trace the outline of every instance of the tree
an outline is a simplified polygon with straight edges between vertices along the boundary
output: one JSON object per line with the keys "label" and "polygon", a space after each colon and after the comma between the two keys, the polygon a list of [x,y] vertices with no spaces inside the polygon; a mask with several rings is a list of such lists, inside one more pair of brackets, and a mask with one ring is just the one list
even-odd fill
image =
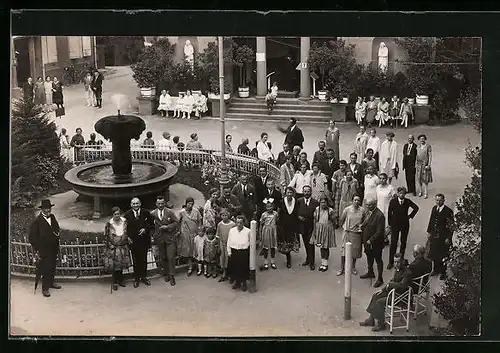
{"label": "tree", "polygon": [[97,44],[104,46],[106,52],[113,56],[116,54],[121,55],[123,58],[125,63],[132,64],[136,63],[142,50],[144,47],[144,36],[100,36],[96,38]]}
{"label": "tree", "polygon": [[[218,42],[209,42],[207,46],[202,52],[198,54],[198,59],[196,64],[198,65],[197,72],[199,82],[200,81],[208,82],[207,90],[218,95],[219,89],[219,53]],[[233,39],[229,37],[224,37],[223,45],[224,49],[223,55],[224,57],[224,65],[232,65],[235,63],[234,58],[234,51],[237,45]],[[232,90],[232,83],[226,80],[225,79],[224,93],[230,93]]]}
{"label": "tree", "polygon": [[63,161],[60,155],[60,147],[56,124],[48,118],[47,113],[43,112],[42,107],[28,100],[20,99],[14,101],[12,110],[11,157],[11,173],[13,184],[12,197],[14,206],[20,203],[29,206],[32,196],[57,186]]}
{"label": "tree", "polygon": [[234,61],[240,68],[240,87],[246,87],[247,85],[246,69],[247,65],[253,62],[255,55],[253,49],[246,45],[238,46],[234,52],[235,58],[234,56]]}
{"label": "tree", "polygon": [[[448,261],[448,268],[451,274],[445,281],[441,293],[434,294],[434,304],[437,310],[444,319],[448,320],[451,332],[456,335],[478,335],[480,331],[481,295],[481,172],[482,149],[480,145],[473,147],[469,144],[466,150],[466,163],[474,171],[470,183],[465,188],[463,195],[456,203],[455,224],[456,228],[455,237],[455,243],[451,249]],[[479,99],[472,100],[470,104],[466,99],[462,99],[461,103],[465,110],[467,115],[478,121],[482,120],[482,113]],[[474,125],[478,132],[482,131],[480,123]]]}

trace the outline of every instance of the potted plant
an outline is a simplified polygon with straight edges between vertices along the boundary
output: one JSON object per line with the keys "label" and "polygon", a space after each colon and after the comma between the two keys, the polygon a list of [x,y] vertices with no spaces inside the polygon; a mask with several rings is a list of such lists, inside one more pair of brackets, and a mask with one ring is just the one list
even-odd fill
{"label": "potted plant", "polygon": [[239,66],[240,70],[240,85],[238,88],[239,97],[244,98],[249,97],[250,92],[249,88],[247,84],[247,68],[248,64],[252,63],[254,59],[255,55],[253,49],[246,45],[241,45],[234,50],[235,55],[234,62]]}
{"label": "potted plant", "polygon": [[[219,80],[216,79],[212,77],[209,80],[209,89],[208,98],[212,100],[219,100],[220,98],[220,87]],[[231,86],[230,82],[226,81],[224,81],[224,100],[227,100],[226,101],[230,99]]]}
{"label": "potted plant", "polygon": [[152,47],[145,47],[137,62],[131,66],[133,73],[133,77],[139,87],[141,92],[141,96],[146,97],[155,97],[156,93],[156,86],[159,77],[163,75],[163,66],[162,60],[156,48]]}
{"label": "potted plant", "polygon": [[328,94],[329,94],[328,90],[324,89],[320,90],[318,90],[318,99],[321,101],[326,101],[327,99]]}

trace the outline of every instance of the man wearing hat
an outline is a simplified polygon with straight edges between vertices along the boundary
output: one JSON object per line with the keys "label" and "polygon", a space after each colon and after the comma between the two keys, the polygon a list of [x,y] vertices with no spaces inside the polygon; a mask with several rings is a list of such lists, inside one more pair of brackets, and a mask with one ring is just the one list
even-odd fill
{"label": "man wearing hat", "polygon": [[158,145],[158,150],[163,151],[168,151],[172,149],[173,144],[171,140],[170,141],[171,135],[169,132],[163,132],[162,136],[164,137],[160,140],[158,142],[157,147]]}
{"label": "man wearing hat", "polygon": [[50,297],[49,289],[61,289],[60,285],[54,283],[54,279],[56,266],[56,260],[59,249],[59,234],[60,228],[55,216],[51,213],[51,209],[54,205],[47,199],[43,199],[40,206],[41,212],[38,216],[32,223],[29,228],[29,239],[36,256],[39,260],[38,267],[42,277],[42,292],[45,297]]}

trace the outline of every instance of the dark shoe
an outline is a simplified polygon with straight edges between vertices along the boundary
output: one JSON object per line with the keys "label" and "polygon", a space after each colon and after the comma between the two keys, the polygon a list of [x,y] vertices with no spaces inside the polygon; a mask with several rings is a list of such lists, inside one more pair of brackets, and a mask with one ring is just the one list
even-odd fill
{"label": "dark shoe", "polygon": [[217,278],[218,276],[217,272],[213,272],[215,273],[212,273],[212,278]]}
{"label": "dark shoe", "polygon": [[373,287],[376,288],[380,287],[383,283],[383,280],[382,279],[378,279],[374,284]]}
{"label": "dark shoe", "polygon": [[367,272],[367,273],[360,276],[360,279],[362,279],[375,278],[375,274],[372,272]]}
{"label": "dark shoe", "polygon": [[47,288],[46,290],[42,290],[42,293],[44,297],[49,297],[51,296],[49,291]]}
{"label": "dark shoe", "polygon": [[187,276],[191,276],[193,272],[193,269],[189,269],[187,273]]}
{"label": "dark shoe", "polygon": [[375,326],[375,322],[373,318],[367,318],[367,319],[359,323],[360,326]]}
{"label": "dark shoe", "polygon": [[151,283],[147,278],[143,278],[141,281],[147,286],[150,286],[151,284]]}
{"label": "dark shoe", "polygon": [[240,288],[241,286],[239,282],[236,282],[232,287],[232,289],[236,290]]}
{"label": "dark shoe", "polygon": [[387,270],[389,270],[393,269],[393,264],[388,264],[387,266]]}
{"label": "dark shoe", "polygon": [[140,283],[140,281],[139,280],[135,280],[133,286],[134,288],[138,288]]}
{"label": "dark shoe", "polygon": [[174,276],[171,276],[170,279],[170,284],[171,286],[175,286],[176,284],[176,282]]}
{"label": "dark shoe", "polygon": [[315,265],[313,264],[310,265],[310,270],[313,271],[315,270]]}
{"label": "dark shoe", "polygon": [[165,282],[169,282],[170,280],[170,276],[165,276],[164,278]]}
{"label": "dark shoe", "polygon": [[227,278],[226,277],[222,277],[217,281],[219,282],[223,282],[227,280]]}
{"label": "dark shoe", "polygon": [[386,328],[387,327],[385,323],[381,323],[383,324],[378,324],[373,327],[372,330],[373,332],[377,332],[385,330]]}
{"label": "dark shoe", "polygon": [[231,285],[235,283],[234,279],[229,279],[229,284]]}
{"label": "dark shoe", "polygon": [[120,287],[126,287],[126,285],[124,281],[119,281],[118,284]]}
{"label": "dark shoe", "polygon": [[306,261],[300,265],[303,266],[304,266],[304,267],[309,265],[309,263],[310,262]]}
{"label": "dark shoe", "polygon": [[287,268],[291,268],[292,266],[290,262],[287,262],[286,266]]}
{"label": "dark shoe", "polygon": [[52,289],[59,289],[63,288],[58,284],[54,283],[49,287]]}
{"label": "dark shoe", "polygon": [[204,272],[204,276],[207,278],[209,278],[211,276],[207,271],[205,274]]}
{"label": "dark shoe", "polygon": [[267,271],[269,269],[269,265],[267,264],[262,265],[260,267],[260,271]]}
{"label": "dark shoe", "polygon": [[117,285],[116,283],[112,285],[112,289],[115,291],[119,290],[118,289],[118,283]]}
{"label": "dark shoe", "polygon": [[246,281],[244,281],[241,286],[241,290],[244,292],[247,291],[247,286]]}
{"label": "dark shoe", "polygon": [[445,280],[447,277],[447,275],[443,273],[443,275],[442,273],[439,277],[439,280]]}

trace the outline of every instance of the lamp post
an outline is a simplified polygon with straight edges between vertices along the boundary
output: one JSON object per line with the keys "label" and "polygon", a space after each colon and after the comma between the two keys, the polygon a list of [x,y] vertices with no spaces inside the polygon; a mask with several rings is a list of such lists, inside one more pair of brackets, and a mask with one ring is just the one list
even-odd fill
{"label": "lamp post", "polygon": [[221,164],[220,177],[219,181],[221,190],[221,196],[223,193],[223,189],[224,185],[228,183],[228,179],[226,165],[225,140],[225,118],[224,85],[224,67],[223,44],[223,37],[219,35],[218,39],[219,61],[219,86],[220,108],[221,134]]}

